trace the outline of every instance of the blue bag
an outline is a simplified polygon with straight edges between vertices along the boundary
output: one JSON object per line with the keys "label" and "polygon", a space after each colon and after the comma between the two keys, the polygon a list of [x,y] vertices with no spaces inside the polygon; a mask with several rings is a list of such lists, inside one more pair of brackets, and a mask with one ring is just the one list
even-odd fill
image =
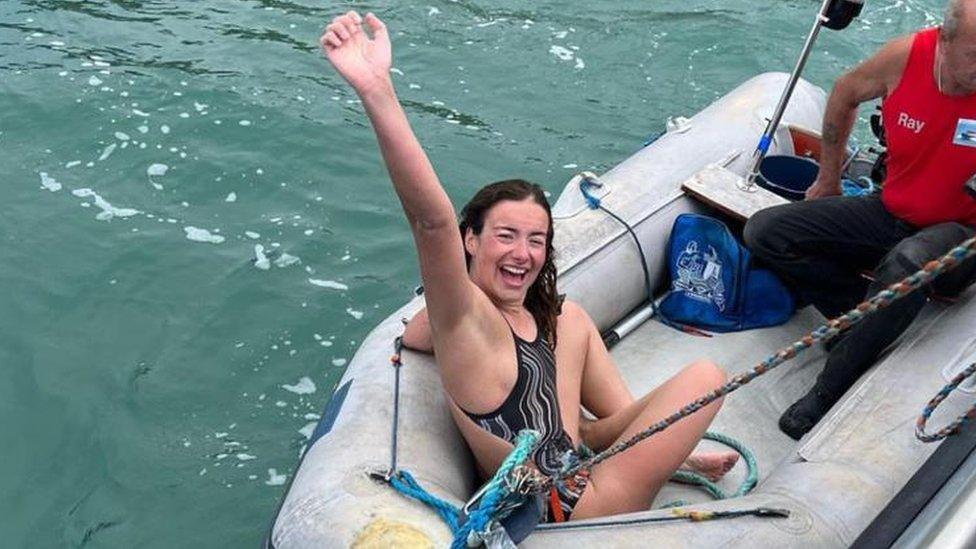
{"label": "blue bag", "polygon": [[658,311],[666,323],[691,326],[718,332],[729,332],[776,325],[786,322],[795,310],[795,302],[790,292],[770,271],[752,268],[749,251],[740,244],[721,221],[707,216],[695,214],[682,214],[677,217],[670,235],[668,265],[671,278],[671,290],[659,304]]}

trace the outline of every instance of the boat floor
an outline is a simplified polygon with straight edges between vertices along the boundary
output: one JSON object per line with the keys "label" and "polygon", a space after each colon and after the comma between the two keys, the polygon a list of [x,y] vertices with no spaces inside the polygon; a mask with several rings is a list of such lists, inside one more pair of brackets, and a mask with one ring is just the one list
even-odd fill
{"label": "boat floor", "polygon": [[[901,469],[912,471],[935,446],[922,444],[913,435],[915,419],[927,402],[952,376],[976,359],[976,339],[967,327],[976,325],[976,288],[970,288],[955,305],[929,303],[912,325],[810,433],[797,443],[778,430],[777,420],[784,410],[811,388],[827,357],[819,344],[727,396],[710,430],[733,437],[755,453],[759,468],[760,484],[787,462],[815,462],[859,469],[871,476],[870,469],[879,467],[881,476]],[[634,395],[640,396],[653,389],[689,363],[700,358],[712,359],[731,376],[750,369],[774,352],[806,334],[824,320],[820,314],[810,307],[801,310],[786,324],[771,328],[703,337],[681,333],[658,322],[647,322],[614,347],[612,354]],[[698,487],[668,483],[656,497],[652,509],[680,499],[691,503],[710,501],[710,496]],[[934,430],[965,410],[972,400],[972,390],[954,392],[931,420]],[[719,485],[728,493],[734,492],[747,474],[742,460]],[[712,441],[702,441],[700,449],[716,450],[724,447]],[[894,493],[906,479],[888,478]]]}
{"label": "boat floor", "polygon": [[[704,358],[715,362],[731,376],[752,368],[772,353],[805,335],[825,319],[811,307],[799,311],[787,324],[775,327],[725,334],[715,334],[709,338],[682,333],[656,321],[649,321],[623,339],[611,352],[633,394],[638,397],[658,386],[691,362]],[[812,386],[825,361],[822,345],[817,345],[728,396],[710,429],[742,442],[756,457],[761,478],[783,460],[795,454],[797,443],[778,430],[777,421],[782,412]],[[667,484],[654,501],[654,508],[679,500],[690,502],[710,501],[710,496],[700,488],[671,482]],[[747,474],[742,460],[718,485],[729,493],[733,493]],[[726,447],[711,441],[703,441],[699,449],[720,450]]]}

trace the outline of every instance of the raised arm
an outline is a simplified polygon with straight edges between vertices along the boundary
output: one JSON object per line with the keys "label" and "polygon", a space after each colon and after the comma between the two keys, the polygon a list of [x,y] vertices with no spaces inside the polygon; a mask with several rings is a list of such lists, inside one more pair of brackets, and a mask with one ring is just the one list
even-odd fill
{"label": "raised arm", "polygon": [[873,56],[838,79],[828,99],[823,124],[822,150],[818,178],[806,193],[807,200],[841,194],[841,171],[846,155],[847,142],[856,121],[858,107],[862,103],[890,94],[897,86],[906,65],[911,48],[913,36],[899,38],[887,44]]}
{"label": "raised arm", "polygon": [[413,233],[418,251],[422,278],[427,292],[427,302],[434,325],[452,326],[474,308],[474,288],[467,275],[462,246],[454,209],[439,181],[427,156],[413,132],[396,95],[390,75],[392,50],[388,32],[383,22],[372,13],[366,14],[365,21],[372,35],[368,36],[363,26],[364,20],[354,10],[332,20],[320,40],[330,62],[359,95],[375,131],[386,166]]}

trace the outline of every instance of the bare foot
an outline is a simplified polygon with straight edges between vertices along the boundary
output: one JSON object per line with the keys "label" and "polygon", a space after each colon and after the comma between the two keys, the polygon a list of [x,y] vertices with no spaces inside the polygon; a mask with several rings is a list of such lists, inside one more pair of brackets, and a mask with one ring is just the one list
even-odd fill
{"label": "bare foot", "polygon": [[696,453],[688,456],[680,468],[682,470],[691,471],[702,475],[714,482],[719,480],[734,467],[739,458],[739,453],[732,451],[726,452],[706,452]]}

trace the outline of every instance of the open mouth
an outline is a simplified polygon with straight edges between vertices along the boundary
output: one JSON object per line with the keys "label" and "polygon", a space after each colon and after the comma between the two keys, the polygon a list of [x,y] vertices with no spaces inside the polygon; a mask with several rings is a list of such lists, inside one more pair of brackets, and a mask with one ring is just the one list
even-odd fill
{"label": "open mouth", "polygon": [[528,269],[524,268],[509,266],[502,266],[500,269],[504,281],[509,284],[518,286],[523,284],[528,274]]}

